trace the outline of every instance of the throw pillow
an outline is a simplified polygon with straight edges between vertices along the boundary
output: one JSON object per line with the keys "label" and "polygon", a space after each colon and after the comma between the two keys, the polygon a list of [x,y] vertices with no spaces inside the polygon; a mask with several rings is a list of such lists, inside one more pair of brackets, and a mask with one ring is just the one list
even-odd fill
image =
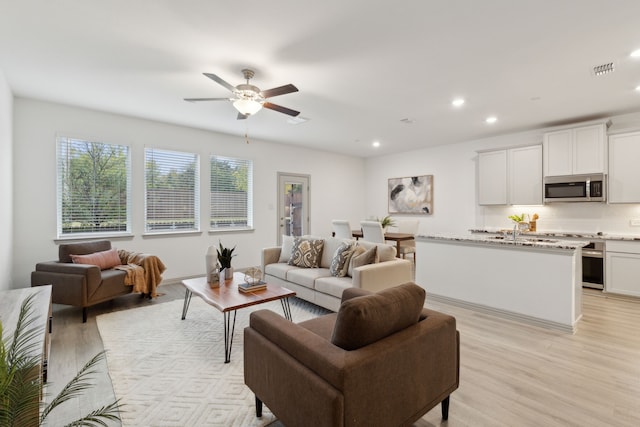
{"label": "throw pillow", "polygon": [[353,259],[362,254],[367,250],[358,243],[354,248],[348,267],[347,276],[352,277],[353,275]]}
{"label": "throw pillow", "polygon": [[331,263],[330,268],[330,272],[332,276],[338,277],[342,277],[346,276],[350,260],[355,248],[354,243],[346,241],[339,246],[334,253]]}
{"label": "throw pillow", "polygon": [[282,243],[279,261],[277,262],[287,262],[290,260],[294,242],[294,237],[292,236],[282,235]]}
{"label": "throw pillow", "polygon": [[376,262],[377,247],[373,245],[373,247],[363,252],[357,256],[353,256],[351,260],[350,269],[351,267],[351,273],[353,273],[353,269],[365,265],[372,264]]}
{"label": "throw pillow", "polygon": [[112,249],[85,255],[78,255],[70,254],[73,263],[94,265],[98,266],[102,271],[122,264],[116,248],[112,248]]}
{"label": "throw pillow", "polygon": [[392,288],[385,289],[375,294],[355,297],[344,301],[339,308],[331,340],[333,344],[349,351],[357,349],[373,343],[404,329],[418,322],[424,305],[425,297],[425,290],[414,283],[409,282]]}
{"label": "throw pillow", "polygon": [[304,239],[297,236],[294,241],[291,257],[288,262],[288,264],[306,268],[317,268],[321,258],[324,244],[324,240],[318,239]]}

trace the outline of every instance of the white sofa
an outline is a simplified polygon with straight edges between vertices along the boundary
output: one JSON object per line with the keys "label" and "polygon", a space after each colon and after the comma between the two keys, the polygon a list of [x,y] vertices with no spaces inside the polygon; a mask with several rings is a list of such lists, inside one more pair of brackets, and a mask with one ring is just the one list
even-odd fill
{"label": "white sofa", "polygon": [[285,287],[296,292],[298,297],[333,311],[339,310],[343,290],[350,287],[356,287],[376,291],[408,282],[412,280],[412,263],[408,260],[396,258],[396,246],[360,241],[356,243],[367,249],[377,245],[377,262],[353,268],[351,274],[344,277],[333,277],[330,272],[330,267],[334,254],[344,240],[330,237],[324,239],[324,246],[319,268],[305,268],[288,264],[288,254],[281,255],[281,247],[263,248],[262,253],[262,269],[265,281]]}

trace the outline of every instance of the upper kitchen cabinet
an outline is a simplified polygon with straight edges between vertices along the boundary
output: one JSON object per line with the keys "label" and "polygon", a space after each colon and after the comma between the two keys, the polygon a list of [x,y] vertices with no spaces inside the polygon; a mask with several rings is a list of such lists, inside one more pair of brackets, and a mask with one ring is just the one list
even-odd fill
{"label": "upper kitchen cabinet", "polygon": [[640,158],[640,132],[627,133],[614,135],[609,136],[609,197],[608,199],[610,203],[640,203],[640,169],[637,162]]}
{"label": "upper kitchen cabinet", "polygon": [[555,176],[597,173],[606,173],[606,123],[571,128],[545,133],[543,141],[544,155],[544,176]]}
{"label": "upper kitchen cabinet", "polygon": [[542,155],[542,145],[532,146],[513,148],[508,150],[509,160],[508,166],[509,172],[509,203],[515,205],[539,205],[543,203]]}
{"label": "upper kitchen cabinet", "polygon": [[542,149],[541,145],[536,145],[481,152],[478,156],[478,204],[483,205],[531,205],[542,204]]}
{"label": "upper kitchen cabinet", "polygon": [[478,194],[479,205],[503,205],[507,204],[508,193],[507,192],[507,150],[496,150],[498,151],[482,152],[478,154],[478,179],[479,181]]}

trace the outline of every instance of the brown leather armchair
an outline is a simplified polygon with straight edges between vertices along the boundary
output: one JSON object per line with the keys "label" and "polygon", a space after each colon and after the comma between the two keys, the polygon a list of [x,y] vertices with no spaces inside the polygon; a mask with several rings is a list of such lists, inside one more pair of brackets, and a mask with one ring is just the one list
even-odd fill
{"label": "brown leather armchair", "polygon": [[[59,257],[58,261],[41,262],[36,264],[36,268],[31,275],[31,286],[52,285],[52,303],[83,307],[83,322],[87,321],[87,307],[133,292],[133,287],[124,283],[128,274],[126,270],[114,268],[102,269],[96,265],[72,263],[72,255],[88,255],[111,250],[111,242],[107,240],[99,240],[79,243],[59,244]],[[125,260],[121,264],[127,264]]]}
{"label": "brown leather armchair", "polygon": [[263,402],[287,427],[306,426],[410,426],[438,404],[442,403],[442,418],[448,419],[449,395],[459,386],[459,338],[454,317],[423,308],[425,290],[412,282],[375,293],[353,287],[344,291],[339,312],[323,316],[297,324],[288,321],[275,312],[264,310],[253,312],[244,334],[244,369],[245,383],[255,394],[257,416],[261,416]]}

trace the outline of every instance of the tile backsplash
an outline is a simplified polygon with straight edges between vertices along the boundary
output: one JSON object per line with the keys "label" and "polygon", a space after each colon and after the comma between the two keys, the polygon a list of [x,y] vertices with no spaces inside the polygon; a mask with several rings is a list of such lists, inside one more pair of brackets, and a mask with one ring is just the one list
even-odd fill
{"label": "tile backsplash", "polygon": [[630,225],[630,219],[640,219],[640,204],[617,204],[595,203],[583,203],[559,203],[537,206],[478,206],[477,226],[481,228],[511,228],[512,222],[508,219],[508,215],[526,213],[530,215],[537,213],[540,217],[537,222],[537,231],[592,232],[614,233],[621,234],[640,235],[640,227]]}

